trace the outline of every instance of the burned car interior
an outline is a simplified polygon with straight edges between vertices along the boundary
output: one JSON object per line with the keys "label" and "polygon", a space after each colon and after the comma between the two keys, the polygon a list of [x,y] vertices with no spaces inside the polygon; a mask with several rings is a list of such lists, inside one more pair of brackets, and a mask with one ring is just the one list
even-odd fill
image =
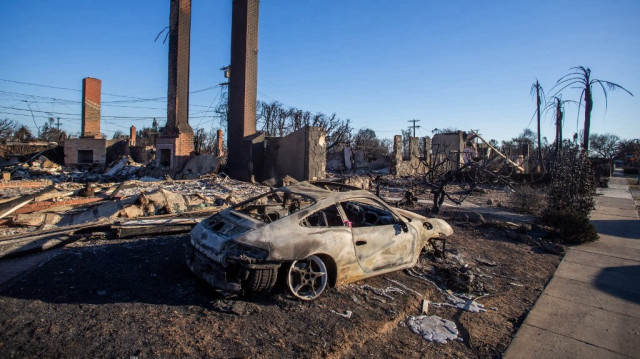
{"label": "burned car interior", "polygon": [[391,212],[368,200],[369,203],[365,203],[358,201],[348,201],[342,203],[342,207],[344,210],[351,227],[360,227],[384,225],[394,224],[398,223]]}
{"label": "burned car interior", "polygon": [[302,225],[308,227],[337,227],[344,226],[345,224],[336,206],[331,204],[330,206],[315,212],[310,215],[302,220]]}
{"label": "burned car interior", "polygon": [[234,210],[248,215],[266,223],[271,223],[315,204],[315,201],[309,197],[295,193],[279,191],[273,191],[245,202],[241,203],[233,208]]}

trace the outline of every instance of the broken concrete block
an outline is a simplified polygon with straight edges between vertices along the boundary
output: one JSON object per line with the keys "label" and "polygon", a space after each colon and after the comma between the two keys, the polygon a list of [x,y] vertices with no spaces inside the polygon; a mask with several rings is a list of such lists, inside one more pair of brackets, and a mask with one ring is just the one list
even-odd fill
{"label": "broken concrete block", "polygon": [[51,161],[46,157],[41,155],[38,159],[41,168],[50,169],[61,169],[61,166]]}
{"label": "broken concrete block", "polygon": [[286,175],[282,178],[283,186],[287,186],[296,183],[298,183],[298,180],[288,175]]}
{"label": "broken concrete block", "polygon": [[144,206],[144,212],[149,215],[156,214],[157,208],[152,204],[146,204],[148,205]]}
{"label": "broken concrete block", "polygon": [[146,195],[146,199],[158,209],[164,209],[168,213],[177,213],[186,211],[187,208],[184,197],[180,194],[178,194],[162,189],[157,191]]}
{"label": "broken concrete block", "polygon": [[144,216],[144,211],[139,207],[135,205],[131,205],[126,207],[120,211],[120,216],[129,218],[133,218],[137,217]]}
{"label": "broken concrete block", "polygon": [[54,225],[58,223],[62,218],[62,216],[56,213],[45,213],[44,223],[42,224],[49,225]]}
{"label": "broken concrete block", "polygon": [[45,214],[41,213],[30,213],[28,214],[19,214],[15,216],[13,220],[13,224],[21,226],[39,226],[44,223],[45,218]]}
{"label": "broken concrete block", "polygon": [[184,197],[185,199],[186,205],[189,207],[201,205],[205,203],[205,199],[201,196],[195,195],[188,195]]}

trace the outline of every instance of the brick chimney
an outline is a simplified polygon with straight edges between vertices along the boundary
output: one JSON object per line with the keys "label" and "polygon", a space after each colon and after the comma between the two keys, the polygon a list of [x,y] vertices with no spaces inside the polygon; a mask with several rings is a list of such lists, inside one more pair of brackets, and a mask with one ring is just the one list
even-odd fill
{"label": "brick chimney", "polygon": [[83,79],[82,92],[83,90],[81,137],[86,138],[101,138],[100,127],[100,116],[101,94],[101,80],[88,77]]}
{"label": "brick chimney", "polygon": [[250,145],[246,144],[247,137],[256,134],[257,70],[258,38],[259,0],[233,0],[232,11],[231,58],[229,93],[229,115],[227,148],[229,152],[228,163],[232,176],[242,179],[250,177],[253,168]]}
{"label": "brick chimney", "polygon": [[136,145],[136,128],[135,126],[131,126],[130,129],[130,135],[129,146],[131,147],[135,147]]}
{"label": "brick chimney", "polygon": [[168,82],[167,123],[163,131],[157,139],[156,144],[158,155],[157,166],[179,172],[194,151],[194,145],[193,141],[194,133],[188,122],[189,83],[190,34],[191,12],[191,0],[171,0],[170,7]]}

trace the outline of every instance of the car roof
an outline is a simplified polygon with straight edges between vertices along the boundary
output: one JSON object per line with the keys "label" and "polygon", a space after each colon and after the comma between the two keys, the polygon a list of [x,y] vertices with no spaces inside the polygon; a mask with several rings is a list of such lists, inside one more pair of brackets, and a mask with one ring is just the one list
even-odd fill
{"label": "car roof", "polygon": [[307,196],[319,201],[329,198],[333,198],[338,201],[340,200],[357,197],[374,197],[370,192],[356,187],[336,182],[322,181],[302,181],[277,189],[281,191],[295,193]]}

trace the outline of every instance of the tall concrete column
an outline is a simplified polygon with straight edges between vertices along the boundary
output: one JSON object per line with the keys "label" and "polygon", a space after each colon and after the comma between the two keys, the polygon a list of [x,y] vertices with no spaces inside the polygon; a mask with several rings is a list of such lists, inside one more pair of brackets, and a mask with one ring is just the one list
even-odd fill
{"label": "tall concrete column", "polygon": [[259,0],[233,0],[232,22],[231,57],[229,93],[228,142],[228,164],[230,175],[240,179],[249,179],[253,172],[251,137],[256,134],[257,77],[258,33],[259,7]]}

